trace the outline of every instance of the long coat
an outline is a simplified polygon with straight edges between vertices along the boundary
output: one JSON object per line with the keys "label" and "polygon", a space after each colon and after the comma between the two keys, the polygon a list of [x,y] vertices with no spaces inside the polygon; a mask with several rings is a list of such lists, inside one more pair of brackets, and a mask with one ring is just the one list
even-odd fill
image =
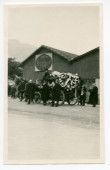
{"label": "long coat", "polygon": [[98,102],[98,88],[95,86],[94,86],[91,92],[91,96],[92,104],[94,103],[97,104]]}
{"label": "long coat", "polygon": [[15,95],[16,91],[16,87],[14,86],[12,86],[11,89],[11,95]]}
{"label": "long coat", "polygon": [[43,86],[42,93],[42,99],[43,101],[47,101],[49,98],[49,88],[48,84],[44,84]]}
{"label": "long coat", "polygon": [[31,83],[28,83],[26,86],[26,92],[27,96],[29,99],[33,99],[34,98],[35,90],[35,84]]}
{"label": "long coat", "polygon": [[25,82],[21,82],[18,86],[18,91],[24,90],[25,88]]}
{"label": "long coat", "polygon": [[61,87],[57,82],[53,88],[52,93],[52,100],[57,101],[61,100],[60,99],[60,93]]}

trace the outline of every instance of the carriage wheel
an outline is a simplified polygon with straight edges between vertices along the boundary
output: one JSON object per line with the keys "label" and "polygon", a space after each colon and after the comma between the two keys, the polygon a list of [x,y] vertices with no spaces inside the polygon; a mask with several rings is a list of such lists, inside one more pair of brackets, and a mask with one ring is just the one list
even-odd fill
{"label": "carriage wheel", "polygon": [[78,99],[79,98],[75,97],[74,98],[70,100],[70,105],[75,105],[77,103]]}
{"label": "carriage wheel", "polygon": [[40,103],[41,101],[41,96],[40,92],[36,92],[34,98],[34,99],[36,103]]}
{"label": "carriage wheel", "polygon": [[59,104],[64,104],[65,99],[65,95],[63,91],[61,89],[60,94],[60,99]]}

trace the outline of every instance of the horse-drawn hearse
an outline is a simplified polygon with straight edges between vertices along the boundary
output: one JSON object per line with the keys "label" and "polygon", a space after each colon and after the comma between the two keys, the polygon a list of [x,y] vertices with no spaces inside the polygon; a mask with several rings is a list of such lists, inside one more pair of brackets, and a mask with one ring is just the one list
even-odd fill
{"label": "horse-drawn hearse", "polygon": [[[76,73],[77,74],[67,73],[61,73],[57,71],[55,71],[53,72],[46,77],[46,80],[48,84],[49,88],[49,94],[48,103],[52,101],[52,89],[54,85],[56,79],[60,80],[59,81],[60,87],[61,85],[60,95],[60,99],[59,104],[61,104],[61,105],[65,103],[66,102],[71,105],[75,105],[78,101],[78,86],[80,85],[79,80],[78,74]],[[35,84],[36,89],[35,92],[34,97],[34,101],[37,103],[41,103],[42,101],[43,82],[39,85]],[[25,98],[26,98],[26,92],[25,90],[21,90],[22,94],[21,92],[19,96],[20,100],[21,100]]]}
{"label": "horse-drawn hearse", "polygon": [[[49,101],[47,102],[51,102],[52,98],[52,89],[54,85],[55,80],[58,79],[59,81],[60,87],[61,85],[60,95],[60,99],[59,104],[64,104],[66,102],[71,105],[75,105],[77,103],[78,99],[78,93],[79,79],[78,74],[72,75],[74,74],[68,73],[62,73],[55,71],[49,75],[46,79],[47,83],[48,81],[49,89]],[[35,92],[35,96],[34,98],[37,103],[40,103],[42,100],[42,95],[43,83],[42,85],[37,88],[39,89]]]}

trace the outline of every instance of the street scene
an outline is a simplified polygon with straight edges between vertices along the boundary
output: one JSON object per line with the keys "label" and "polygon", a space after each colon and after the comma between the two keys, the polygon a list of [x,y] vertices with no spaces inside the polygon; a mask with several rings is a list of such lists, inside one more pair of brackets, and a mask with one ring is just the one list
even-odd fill
{"label": "street scene", "polygon": [[62,106],[56,107],[51,107],[49,104],[45,106],[41,103],[37,105],[36,103],[29,105],[24,101],[20,102],[19,99],[13,99],[9,98],[8,109],[8,156],[9,160],[47,160],[45,161],[53,160],[60,161],[60,162],[68,160],[73,161],[71,160],[78,159],[98,159],[100,155],[100,134],[99,111],[99,106],[95,107],[95,108],[90,105],[82,106],[75,105],[73,106],[69,106],[66,104]]}

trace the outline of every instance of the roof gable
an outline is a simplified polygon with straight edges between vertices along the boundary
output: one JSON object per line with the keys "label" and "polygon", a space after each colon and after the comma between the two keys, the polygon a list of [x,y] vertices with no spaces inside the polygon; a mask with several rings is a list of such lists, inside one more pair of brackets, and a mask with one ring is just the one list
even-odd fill
{"label": "roof gable", "polygon": [[47,46],[44,45],[42,46],[48,49],[54,53],[58,54],[59,55],[69,61],[73,59],[78,56],[78,55],[67,52],[57,49]]}
{"label": "roof gable", "polygon": [[31,55],[32,56],[38,51],[42,48],[44,48],[50,50],[52,52],[57,54],[67,60],[70,61],[77,57],[78,57],[78,55],[67,52],[53,48],[48,46],[43,45],[38,48],[36,49],[38,50],[36,50],[29,56],[23,61],[22,62],[20,65],[23,65],[30,57],[31,59]]}
{"label": "roof gable", "polygon": [[76,58],[74,58],[69,61],[73,61],[83,57],[89,54],[98,50],[99,50],[99,47],[97,47],[85,53],[75,57]]}
{"label": "roof gable", "polygon": [[93,52],[100,49],[98,48],[100,47],[98,47],[87,52],[81,55],[78,55],[67,52],[57,49],[54,48],[49,46],[42,45],[38,48],[29,56],[23,61],[22,62],[20,65],[22,65],[30,58],[35,54],[36,54],[36,52],[40,50],[42,48],[43,48],[47,49],[56,54],[57,54],[62,57],[68,61],[73,61],[85,56],[86,55]]}

